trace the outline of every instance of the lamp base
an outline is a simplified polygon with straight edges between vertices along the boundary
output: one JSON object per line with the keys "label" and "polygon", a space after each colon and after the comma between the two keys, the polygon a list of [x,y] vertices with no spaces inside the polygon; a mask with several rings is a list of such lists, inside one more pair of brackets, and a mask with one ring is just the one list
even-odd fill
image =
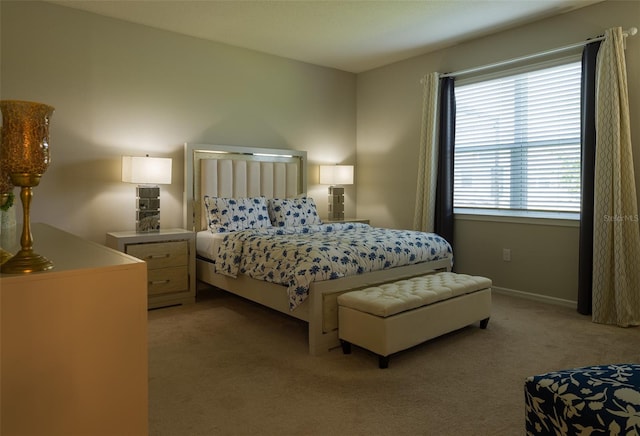
{"label": "lamp base", "polygon": [[36,253],[31,250],[20,250],[18,253],[5,262],[0,267],[0,271],[5,274],[17,274],[44,271],[52,269],[54,266],[52,262],[43,256]]}
{"label": "lamp base", "polygon": [[339,221],[344,220],[344,188],[340,187],[330,186],[329,191],[328,216],[330,220]]}
{"label": "lamp base", "polygon": [[138,185],[136,191],[137,197],[136,202],[137,206],[136,215],[136,232],[141,233],[160,232],[160,190],[159,186],[153,185]]}

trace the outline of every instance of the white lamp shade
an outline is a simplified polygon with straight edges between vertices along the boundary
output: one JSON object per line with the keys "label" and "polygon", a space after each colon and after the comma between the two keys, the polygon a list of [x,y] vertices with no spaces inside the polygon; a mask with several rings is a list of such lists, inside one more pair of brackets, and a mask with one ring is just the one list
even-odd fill
{"label": "white lamp shade", "polygon": [[126,156],[122,156],[122,181],[125,182],[141,184],[171,184],[172,158],[166,158],[140,157]]}
{"label": "white lamp shade", "polygon": [[320,184],[337,185],[350,185],[354,183],[354,165],[320,165]]}

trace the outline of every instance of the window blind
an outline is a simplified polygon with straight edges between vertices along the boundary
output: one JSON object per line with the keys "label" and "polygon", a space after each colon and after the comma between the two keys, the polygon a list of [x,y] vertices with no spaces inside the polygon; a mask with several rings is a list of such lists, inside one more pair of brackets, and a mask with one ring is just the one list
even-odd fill
{"label": "window blind", "polygon": [[456,87],[456,126],[454,168],[454,207],[461,208],[524,211],[559,212],[580,212],[580,106],[581,62],[561,65]]}

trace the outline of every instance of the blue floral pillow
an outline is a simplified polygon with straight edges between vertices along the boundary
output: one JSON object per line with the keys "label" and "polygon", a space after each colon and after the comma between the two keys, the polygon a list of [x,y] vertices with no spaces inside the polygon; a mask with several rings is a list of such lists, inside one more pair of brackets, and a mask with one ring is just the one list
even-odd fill
{"label": "blue floral pillow", "polygon": [[268,199],[268,211],[272,226],[279,227],[306,226],[311,225],[321,224],[322,222],[317,212],[316,204],[312,198],[309,197],[282,199]]}
{"label": "blue floral pillow", "polygon": [[214,233],[221,233],[265,227],[271,227],[266,201],[265,197],[237,198],[230,198],[214,197],[204,196],[204,202],[207,213],[209,230]]}

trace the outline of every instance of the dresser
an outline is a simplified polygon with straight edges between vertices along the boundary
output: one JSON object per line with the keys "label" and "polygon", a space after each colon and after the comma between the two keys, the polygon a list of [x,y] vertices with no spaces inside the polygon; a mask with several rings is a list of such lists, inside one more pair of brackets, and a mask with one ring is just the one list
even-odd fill
{"label": "dresser", "polygon": [[32,229],[35,252],[48,258],[54,265],[53,270],[26,274],[0,274],[0,334],[1,338],[0,371],[0,434],[5,435],[143,435],[148,433],[148,378],[146,265],[138,259],[47,225],[34,222]]}
{"label": "dresser", "polygon": [[111,232],[106,234],[106,245],[145,261],[148,268],[148,305],[150,309],[180,304],[193,303],[195,299],[195,232],[176,228],[174,229],[162,229],[157,232],[140,233],[133,231]]}

